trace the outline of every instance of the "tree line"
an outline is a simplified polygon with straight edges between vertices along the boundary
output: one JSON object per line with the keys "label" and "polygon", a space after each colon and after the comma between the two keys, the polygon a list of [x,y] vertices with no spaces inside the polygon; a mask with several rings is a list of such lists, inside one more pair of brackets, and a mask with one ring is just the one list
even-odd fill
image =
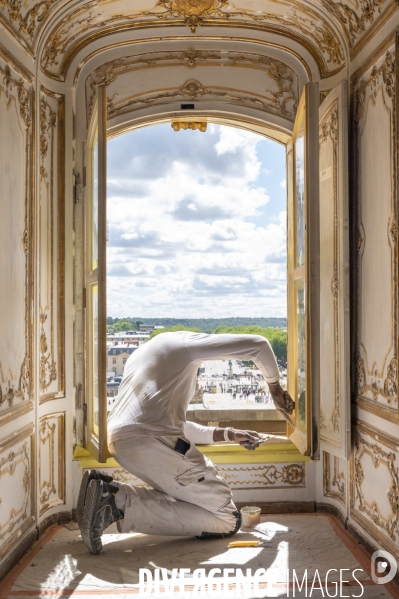
{"label": "tree line", "polygon": [[286,328],[287,324],[286,318],[272,317],[260,317],[254,318],[238,317],[216,318],[154,318],[132,317],[116,318],[108,317],[107,322],[108,328],[118,332],[130,330],[139,330],[139,324],[145,324],[163,326],[167,328],[173,327],[177,325],[182,325],[186,329],[195,328],[204,333],[213,333],[217,327],[223,325],[229,327],[243,327],[252,326],[264,328]]}
{"label": "tree line", "polygon": [[[219,334],[221,333],[244,334],[253,334],[260,335],[268,339],[278,360],[287,361],[287,332],[280,327],[286,326],[286,319],[270,318],[259,319],[231,318],[225,319],[145,319],[145,324],[154,324],[149,321],[155,321],[156,325],[166,327],[157,330],[150,334],[150,339],[159,334],[171,331],[189,330],[193,332],[202,332]],[[144,324],[144,320],[136,319],[115,319],[109,318],[107,327],[109,331],[117,332],[121,332],[129,330],[139,330],[140,324]],[[273,322],[278,321],[282,323],[279,327],[273,326],[262,326],[253,323],[247,324],[249,321],[262,321]],[[174,321],[172,325],[166,326],[163,322],[167,320]],[[193,322],[201,323],[203,327],[191,325]],[[244,324],[235,324],[236,320],[242,320]],[[208,327],[210,322],[216,325],[212,328]]]}

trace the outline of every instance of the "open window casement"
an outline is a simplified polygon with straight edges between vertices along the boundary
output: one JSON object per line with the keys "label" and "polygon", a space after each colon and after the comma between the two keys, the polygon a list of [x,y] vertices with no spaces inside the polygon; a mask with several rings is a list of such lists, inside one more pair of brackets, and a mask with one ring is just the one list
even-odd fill
{"label": "open window casement", "polygon": [[288,389],[296,404],[293,420],[294,427],[288,426],[288,435],[302,453],[314,459],[319,459],[319,440],[320,358],[320,290],[319,237],[319,141],[318,136],[319,95],[317,82],[305,85],[298,108],[292,139],[287,148],[288,190],[288,246],[287,269],[288,301]]}
{"label": "open window casement", "polygon": [[319,168],[320,222],[320,431],[321,449],[346,460],[349,456],[350,440],[350,372],[349,307],[349,244],[348,171],[348,97],[347,82],[343,81],[328,94],[319,109]]}
{"label": "open window casement", "polygon": [[87,432],[87,449],[100,462],[105,462],[109,454],[107,446],[107,400],[106,375],[106,210],[106,86],[98,86],[89,127],[86,158],[88,181],[86,207],[86,305],[87,340],[86,347]]}
{"label": "open window casement", "polygon": [[320,448],[345,459],[349,450],[350,429],[349,326],[348,176],[347,171],[347,84],[344,80],[328,94],[319,108],[318,84],[309,84],[305,86],[299,105],[292,140],[287,147],[288,189],[288,388],[296,403],[292,426],[287,427],[290,438],[304,455],[319,460]]}

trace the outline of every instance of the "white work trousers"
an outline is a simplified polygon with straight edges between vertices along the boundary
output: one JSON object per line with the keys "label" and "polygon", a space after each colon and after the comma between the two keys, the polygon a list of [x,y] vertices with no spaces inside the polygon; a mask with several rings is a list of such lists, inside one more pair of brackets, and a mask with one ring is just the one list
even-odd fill
{"label": "white work trousers", "polygon": [[203,533],[228,533],[234,531],[238,521],[234,514],[237,510],[233,502],[230,487],[217,472],[212,462],[201,453],[192,442],[185,456],[174,450],[178,437],[168,437],[134,436],[127,439],[117,440],[110,445],[110,450],[119,464],[126,470],[150,485],[152,489],[137,487],[122,483],[113,483],[126,493],[126,501],[124,511],[124,519],[118,522],[118,528],[121,533],[136,532],[157,535],[184,536],[199,536]]}

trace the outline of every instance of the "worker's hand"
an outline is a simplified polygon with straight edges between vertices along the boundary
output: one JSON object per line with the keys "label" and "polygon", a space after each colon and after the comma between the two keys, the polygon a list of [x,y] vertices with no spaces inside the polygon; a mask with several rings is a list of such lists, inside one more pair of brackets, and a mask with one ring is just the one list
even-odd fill
{"label": "worker's hand", "polygon": [[290,416],[293,412],[295,407],[295,403],[290,396],[287,391],[282,388],[278,381],[277,383],[267,383],[275,406],[278,412],[283,415],[285,419],[289,424],[294,425]]}
{"label": "worker's hand", "polygon": [[258,432],[254,431],[249,431],[234,429],[229,430],[229,438],[236,443],[248,450],[255,450],[263,440],[260,436]]}

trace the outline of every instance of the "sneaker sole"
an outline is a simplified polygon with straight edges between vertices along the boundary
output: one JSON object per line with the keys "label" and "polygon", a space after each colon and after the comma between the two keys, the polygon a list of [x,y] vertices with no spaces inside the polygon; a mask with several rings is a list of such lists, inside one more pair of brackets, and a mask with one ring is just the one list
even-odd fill
{"label": "sneaker sole", "polygon": [[101,552],[102,546],[101,538],[95,541],[97,542],[92,542],[90,533],[93,520],[98,510],[99,503],[101,502],[101,494],[98,490],[101,480],[99,479],[93,479],[88,486],[86,494],[86,498],[81,523],[81,535],[84,543],[91,553],[95,555]]}
{"label": "sneaker sole", "polygon": [[86,499],[87,489],[89,484],[91,480],[101,479],[108,483],[111,483],[113,479],[112,476],[103,474],[100,477],[97,473],[96,476],[92,476],[92,470],[85,470],[82,479],[80,487],[77,505],[76,516],[77,522],[80,530],[81,529],[83,513]]}
{"label": "sneaker sole", "polygon": [[82,519],[84,510],[84,506],[88,487],[90,480],[89,471],[86,470],[83,475],[79,491],[77,506],[76,516],[79,529],[81,529]]}

